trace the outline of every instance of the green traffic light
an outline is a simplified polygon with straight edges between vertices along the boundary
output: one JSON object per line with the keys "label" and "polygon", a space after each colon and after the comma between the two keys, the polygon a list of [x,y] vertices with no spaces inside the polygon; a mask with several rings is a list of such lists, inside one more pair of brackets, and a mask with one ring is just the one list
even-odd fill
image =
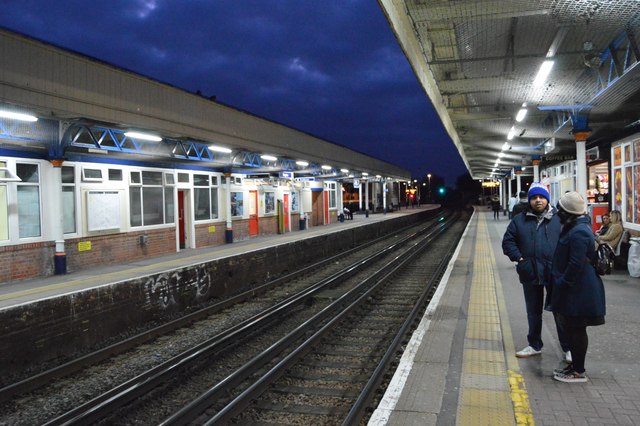
{"label": "green traffic light", "polygon": [[443,194],[445,193],[445,189],[444,187],[440,187],[438,190],[439,194]]}

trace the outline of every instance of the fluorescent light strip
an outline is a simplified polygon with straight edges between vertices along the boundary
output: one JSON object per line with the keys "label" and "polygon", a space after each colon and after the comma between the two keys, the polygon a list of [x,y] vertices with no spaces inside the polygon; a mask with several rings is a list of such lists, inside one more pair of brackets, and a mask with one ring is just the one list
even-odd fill
{"label": "fluorescent light strip", "polygon": [[518,122],[522,122],[525,117],[527,113],[527,109],[525,108],[523,108],[518,111],[518,112],[515,119]]}
{"label": "fluorescent light strip", "polygon": [[35,122],[39,119],[37,117],[27,114],[13,112],[4,110],[0,110],[0,117],[2,118],[6,118],[20,121],[31,122]]}
{"label": "fluorescent light strip", "polygon": [[162,138],[158,136],[139,132],[125,132],[124,135],[130,138],[149,141],[158,142],[162,141]]}
{"label": "fluorescent light strip", "polygon": [[261,159],[268,161],[277,161],[277,157],[270,155],[260,155]]}
{"label": "fluorescent light strip", "polygon": [[306,161],[299,160],[301,161],[296,161],[296,165],[303,166],[301,167],[306,167],[310,164]]}
{"label": "fluorescent light strip", "polygon": [[232,150],[228,148],[214,145],[212,145],[208,148],[212,151],[222,153],[227,153],[227,154],[232,152]]}
{"label": "fluorescent light strip", "polygon": [[533,82],[533,87],[538,87],[542,85],[545,81],[549,75],[554,64],[554,61],[550,60],[547,60],[542,63],[536,76]]}

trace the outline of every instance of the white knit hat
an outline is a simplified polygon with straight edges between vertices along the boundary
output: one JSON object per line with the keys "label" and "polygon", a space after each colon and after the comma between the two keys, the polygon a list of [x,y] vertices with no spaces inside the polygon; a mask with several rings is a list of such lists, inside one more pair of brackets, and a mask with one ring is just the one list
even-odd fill
{"label": "white knit hat", "polygon": [[586,213],[586,203],[584,198],[577,192],[573,191],[574,192],[568,192],[563,195],[558,202],[559,206],[565,211],[571,214],[578,215],[582,215]]}

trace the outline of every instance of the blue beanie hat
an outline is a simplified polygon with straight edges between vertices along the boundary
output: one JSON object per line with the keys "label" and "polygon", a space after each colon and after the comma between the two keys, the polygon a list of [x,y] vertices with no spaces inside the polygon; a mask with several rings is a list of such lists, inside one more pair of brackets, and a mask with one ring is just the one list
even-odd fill
{"label": "blue beanie hat", "polygon": [[542,196],[547,199],[548,203],[550,200],[550,196],[546,186],[542,184],[539,182],[535,182],[533,183],[532,183],[528,191],[528,200],[530,201],[533,196],[538,195]]}

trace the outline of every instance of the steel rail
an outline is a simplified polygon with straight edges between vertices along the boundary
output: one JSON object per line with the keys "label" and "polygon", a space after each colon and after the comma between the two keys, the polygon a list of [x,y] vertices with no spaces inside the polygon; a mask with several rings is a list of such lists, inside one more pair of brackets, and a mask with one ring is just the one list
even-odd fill
{"label": "steel rail", "polygon": [[[253,288],[191,313],[98,350],[4,387],[0,389],[0,403],[6,402],[16,395],[32,391],[42,387],[52,381],[75,373],[86,367],[97,363],[153,340],[172,331],[198,321],[235,304],[245,301],[258,294],[264,293],[271,288],[285,282],[293,280],[316,269],[389,238],[389,235],[385,235],[358,246],[317,262]],[[414,225],[410,225],[396,231],[398,234],[409,229]],[[434,217],[442,215],[442,211],[434,211]]]}
{"label": "steel rail", "polygon": [[[372,292],[376,289],[398,270],[412,260],[417,253],[427,244],[443,232],[443,223],[437,223],[435,232],[430,233],[419,242],[415,243],[405,252],[400,256],[396,257],[354,288],[349,291],[280,340],[277,345],[281,347],[296,340],[305,333],[311,332],[309,328],[331,315],[331,320],[307,339],[264,375],[257,380],[207,422],[206,425],[212,425],[223,424],[239,414],[258,396],[263,392],[293,364],[309,350],[320,338],[333,329],[338,322],[369,298]],[[160,424],[164,426],[171,425],[185,425],[194,420],[219,397],[230,390],[229,384],[235,386],[238,382],[240,377],[248,377],[250,372],[256,371],[257,366],[264,365],[268,362],[273,351],[269,350],[262,353],[250,361],[250,365],[242,366],[243,372],[238,372],[238,377],[228,384],[221,382],[203,394]]]}
{"label": "steel rail", "polygon": [[[427,226],[393,243],[383,249],[348,266],[302,291],[282,301],[200,344],[127,381],[75,408],[49,421],[45,425],[56,425],[94,422],[105,416],[110,412],[128,403],[168,380],[178,370],[201,358],[223,350],[233,346],[241,336],[254,331],[258,327],[272,320],[276,317],[286,315],[292,307],[303,303],[323,288],[334,285],[358,272],[358,270],[402,244],[415,238],[421,234],[429,231],[430,226]],[[438,226],[440,222],[435,222],[432,226]],[[335,260],[336,256],[330,258]]]}
{"label": "steel rail", "polygon": [[374,394],[384,379],[384,375],[395,358],[416,321],[418,320],[422,310],[427,302],[432,296],[435,289],[435,282],[440,279],[446,269],[450,258],[460,238],[458,238],[455,243],[449,249],[437,267],[435,273],[422,293],[419,300],[409,314],[374,371],[374,372],[361,391],[354,404],[343,421],[341,426],[348,426],[360,423],[368,406],[374,398]]}

